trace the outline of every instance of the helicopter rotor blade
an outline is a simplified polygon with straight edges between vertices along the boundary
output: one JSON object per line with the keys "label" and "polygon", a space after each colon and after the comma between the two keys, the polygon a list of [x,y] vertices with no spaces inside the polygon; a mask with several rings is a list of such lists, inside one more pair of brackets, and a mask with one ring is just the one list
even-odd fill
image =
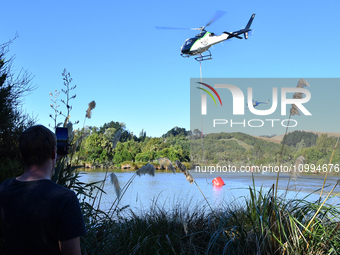
{"label": "helicopter rotor blade", "polygon": [[201,30],[197,28],[183,28],[173,27],[169,27],[155,26],[156,29],[169,29],[184,30]]}
{"label": "helicopter rotor blade", "polygon": [[226,12],[219,10],[218,10],[210,21],[204,26],[202,30],[206,27],[210,25],[215,21],[222,17]]}
{"label": "helicopter rotor blade", "polygon": [[185,30],[194,30],[203,31],[205,28],[206,27],[210,25],[215,21],[223,16],[226,12],[219,10],[218,10],[213,17],[205,26],[197,28],[183,28],[173,27],[169,27],[155,26],[156,29],[165,29],[170,30],[168,29]]}

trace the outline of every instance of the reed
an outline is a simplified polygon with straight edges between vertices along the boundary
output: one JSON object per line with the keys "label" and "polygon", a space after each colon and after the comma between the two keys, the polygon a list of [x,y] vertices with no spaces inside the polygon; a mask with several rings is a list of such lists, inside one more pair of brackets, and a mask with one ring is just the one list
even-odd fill
{"label": "reed", "polygon": [[326,182],[328,175],[329,169],[330,171],[330,166],[331,166],[334,154],[338,144],[339,138],[340,137],[338,137],[336,142],[333,148],[332,154],[330,160],[329,164],[328,165],[327,171],[325,176],[322,188],[320,194],[320,199],[321,199],[323,192]]}
{"label": "reed", "polygon": [[113,173],[111,173],[110,176],[111,183],[114,185],[115,191],[118,198],[119,198],[121,194],[121,190],[119,182],[117,176]]}
{"label": "reed", "polygon": [[160,166],[160,168],[167,168],[165,169],[170,170],[175,174],[176,170],[175,172],[175,168],[172,163],[168,158],[159,158],[157,159]]}
{"label": "reed", "polygon": [[134,180],[136,176],[146,175],[147,174],[153,176],[155,175],[155,167],[149,163],[137,170],[122,188],[120,193],[121,195],[116,198],[113,202],[108,212],[109,215],[111,212],[111,216],[113,216],[113,214],[117,212],[119,203],[122,196],[123,197],[124,196],[127,190]]}
{"label": "reed", "polygon": [[[288,119],[288,123],[286,129],[282,142],[282,144],[278,162],[278,166],[282,164],[282,160],[284,148],[286,137],[288,131],[289,123],[291,116],[298,115],[300,115],[300,113],[296,105],[294,104],[292,104],[292,106],[290,110],[290,114]],[[310,87],[309,83],[304,79],[301,79],[298,81],[297,88],[303,88],[307,86]],[[293,95],[293,99],[302,99],[303,97],[303,93],[297,92]],[[277,191],[279,179],[279,170],[277,173],[277,176],[275,188],[275,198],[277,195]]]}

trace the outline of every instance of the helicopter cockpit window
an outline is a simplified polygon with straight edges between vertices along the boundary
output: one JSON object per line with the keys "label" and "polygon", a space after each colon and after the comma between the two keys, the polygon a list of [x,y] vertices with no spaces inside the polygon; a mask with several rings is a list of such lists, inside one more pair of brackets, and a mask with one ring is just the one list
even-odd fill
{"label": "helicopter cockpit window", "polygon": [[205,35],[206,31],[202,31],[202,32],[196,35],[195,37],[203,37]]}
{"label": "helicopter cockpit window", "polygon": [[181,48],[181,52],[185,54],[188,54],[186,53],[190,52],[190,50],[192,46],[195,42],[198,39],[196,38],[188,38],[184,43],[182,47]]}

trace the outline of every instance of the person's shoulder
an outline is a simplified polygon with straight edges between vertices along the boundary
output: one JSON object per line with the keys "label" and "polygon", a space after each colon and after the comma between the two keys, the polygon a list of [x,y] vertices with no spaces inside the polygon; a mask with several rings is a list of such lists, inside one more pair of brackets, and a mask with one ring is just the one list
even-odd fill
{"label": "person's shoulder", "polygon": [[72,196],[75,195],[75,192],[67,188],[56,183],[52,181],[49,181],[48,184],[52,191],[53,192],[55,192],[59,194],[68,195]]}
{"label": "person's shoulder", "polygon": [[1,183],[0,184],[0,189],[3,188],[7,187],[7,186],[11,185],[11,184],[15,178],[9,178],[11,179],[7,179]]}
{"label": "person's shoulder", "polygon": [[0,185],[5,185],[10,183],[14,181],[13,180],[16,178],[10,178],[8,179],[7,179],[0,183]]}

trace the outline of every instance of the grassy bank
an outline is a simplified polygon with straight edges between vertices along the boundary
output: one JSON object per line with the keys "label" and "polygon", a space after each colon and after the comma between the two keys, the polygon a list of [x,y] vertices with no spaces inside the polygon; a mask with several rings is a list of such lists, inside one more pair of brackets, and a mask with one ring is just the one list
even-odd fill
{"label": "grassy bank", "polygon": [[158,205],[156,200],[150,209],[136,214],[126,208],[118,209],[111,215],[100,212],[94,218],[91,210],[85,211],[85,216],[89,233],[82,238],[83,254],[336,254],[340,252],[339,213],[339,207],[322,203],[323,201],[308,202],[306,198],[287,200],[283,198],[275,198],[273,188],[265,194],[261,189],[256,191],[254,187],[249,187],[249,198],[240,198],[232,204],[225,204],[220,208],[213,211],[206,205],[192,205],[179,202],[169,210]]}
{"label": "grassy bank", "polygon": [[[340,224],[339,220],[340,210],[338,205],[326,203],[338,184],[337,182],[331,192],[312,202],[307,197],[300,199],[288,199],[276,196],[274,183],[268,192],[259,187],[255,187],[255,180],[249,190],[249,196],[236,199],[232,204],[221,204],[221,208],[213,209],[207,201],[200,205],[184,204],[180,202],[172,206],[170,210],[159,205],[156,198],[151,208],[136,214],[127,207],[121,207],[119,201],[124,195],[129,193],[129,188],[135,177],[147,174],[154,176],[155,168],[150,164],[137,170],[121,189],[115,174],[107,172],[103,181],[98,183],[86,184],[78,182],[78,173],[74,173],[72,167],[62,168],[56,176],[60,177],[57,182],[73,189],[79,194],[91,200],[81,200],[81,205],[88,230],[88,234],[81,238],[82,254],[336,254],[340,253]],[[112,205],[110,210],[104,212],[94,205],[100,204],[103,188],[109,179],[114,185],[118,196],[112,198]]]}
{"label": "grassy bank", "polygon": [[[113,165],[97,164],[86,164],[88,163],[80,164],[75,164],[73,165],[79,168],[84,168],[87,170],[100,171],[100,169],[105,169],[103,170],[110,169],[114,170],[112,169],[118,170],[116,169],[127,170],[136,170],[148,164],[148,162],[141,162],[125,161],[121,163]],[[159,164],[158,160],[154,160],[154,161],[150,163],[154,166],[156,170],[170,170],[166,167],[168,166],[163,166]],[[182,163],[186,168],[190,169],[190,162],[182,162]]]}
{"label": "grassy bank", "polygon": [[[120,198],[129,193],[129,187],[137,175],[155,174],[155,169],[145,168],[139,168],[122,189],[116,185],[117,177],[112,173],[107,173],[104,180],[100,182],[87,184],[79,181],[79,175],[75,167],[59,162],[56,173],[53,178],[59,184],[74,190],[80,198],[80,202],[88,232],[85,236],[81,236],[82,255],[99,254],[233,254],[340,254],[340,224],[339,220],[340,210],[338,205],[332,205],[327,203],[329,196],[324,194],[321,200],[310,202],[308,197],[300,199],[286,199],[282,197],[275,197],[274,184],[269,191],[264,191],[260,187],[250,186],[247,198],[241,197],[230,203],[221,204],[220,208],[212,209],[208,202],[201,204],[183,203],[179,201],[169,209],[161,206],[156,199],[150,208],[137,213],[132,211],[127,207],[120,207]],[[112,198],[112,207],[107,211],[103,211],[95,205],[100,203],[105,183],[110,180],[115,184],[117,196]],[[6,254],[3,250],[3,242],[0,242],[0,254]]]}

